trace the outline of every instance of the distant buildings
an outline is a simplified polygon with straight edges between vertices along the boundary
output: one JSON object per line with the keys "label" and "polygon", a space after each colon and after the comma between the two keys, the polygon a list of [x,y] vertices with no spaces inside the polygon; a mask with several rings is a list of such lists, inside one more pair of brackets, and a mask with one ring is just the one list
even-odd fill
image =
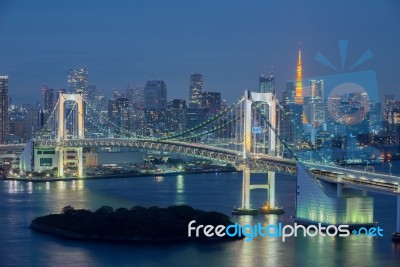
{"label": "distant buildings", "polygon": [[51,114],[54,108],[55,100],[54,89],[48,88],[45,84],[42,88],[42,102],[43,106],[44,122],[48,122],[47,121]]}
{"label": "distant buildings", "polygon": [[264,75],[259,76],[259,92],[264,93],[274,93],[275,95],[275,78],[273,74],[271,73],[272,74],[268,77]]}
{"label": "distant buildings", "polygon": [[222,103],[221,97],[221,93],[219,92],[203,92],[201,97],[202,101],[201,100],[202,105],[201,105],[204,110],[205,114],[210,113],[214,114],[218,113],[221,109],[221,101]]}
{"label": "distant buildings", "polygon": [[304,107],[303,109],[304,99],[303,95],[302,74],[301,51],[299,49],[298,56],[297,72],[296,83],[293,81],[287,81],[286,86],[286,92],[283,93],[283,101],[282,106],[283,110],[280,114],[280,132],[282,136],[287,142],[294,143],[298,143],[303,141],[304,130],[303,127],[305,120]]}
{"label": "distant buildings", "polygon": [[153,80],[146,82],[146,84],[144,90],[144,108],[147,110],[158,110],[156,111],[162,110],[167,108],[167,89],[164,81],[160,80]]}
{"label": "distant buildings", "polygon": [[167,126],[170,132],[182,132],[186,130],[186,118],[187,112],[186,101],[183,99],[174,99],[174,100],[170,102],[167,113],[168,122],[167,120]]}
{"label": "distant buildings", "polygon": [[1,76],[0,77],[0,143],[5,143],[9,130],[9,119],[8,110],[9,104],[8,106],[9,101],[8,88],[8,77],[7,75],[3,75]]}
{"label": "distant buildings", "polygon": [[88,94],[87,90],[88,88],[88,72],[86,69],[82,68],[80,69],[75,70],[70,68],[67,72],[68,78],[68,91],[71,93],[82,93],[86,101]]}
{"label": "distant buildings", "polygon": [[202,74],[191,74],[190,76],[189,95],[189,108],[201,108],[202,100],[201,100],[203,89],[203,78]]}
{"label": "distant buildings", "polygon": [[304,99],[304,109],[305,121],[310,124],[314,126],[318,126],[322,124],[322,123],[326,121],[326,105],[324,99],[324,81],[320,80],[310,79],[310,87],[311,95]]}
{"label": "distant buildings", "polygon": [[138,86],[134,88],[128,88],[126,91],[126,96],[129,100],[135,110],[143,110],[144,108],[144,88],[140,86]]}

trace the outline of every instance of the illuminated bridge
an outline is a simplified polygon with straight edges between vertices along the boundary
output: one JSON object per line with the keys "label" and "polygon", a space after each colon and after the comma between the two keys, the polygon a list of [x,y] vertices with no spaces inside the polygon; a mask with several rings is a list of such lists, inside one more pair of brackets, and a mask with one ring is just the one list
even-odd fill
{"label": "illuminated bridge", "polygon": [[[233,214],[241,215],[258,214],[258,212],[280,214],[284,210],[275,203],[275,173],[297,175],[296,214],[296,221],[307,223],[370,225],[374,224],[373,209],[373,198],[367,195],[368,191],[397,196],[397,220],[396,231],[400,233],[400,177],[339,167],[322,155],[318,157],[312,162],[307,161],[293,151],[280,136],[276,121],[277,111],[285,112],[272,93],[256,93],[245,91],[244,96],[211,118],[193,128],[180,132],[174,132],[157,136],[147,137],[119,128],[119,137],[98,138],[86,130],[85,125],[102,126],[99,122],[90,117],[85,117],[83,110],[83,97],[79,94],[60,94],[59,100],[43,131],[32,142],[28,143],[21,157],[21,171],[40,171],[46,168],[57,168],[58,176],[64,178],[64,169],[75,163],[78,176],[83,176],[82,156],[84,147],[122,147],[182,154],[229,164],[243,172],[242,189],[242,202],[239,208],[233,210]],[[252,208],[250,193],[254,189],[268,189],[268,198],[265,205],[259,209]],[[251,176],[254,172],[267,173],[267,184],[251,184]],[[75,103],[67,115],[65,108],[67,101]],[[283,157],[283,151],[289,152],[290,158]],[[99,114],[94,108],[87,104],[88,108]],[[105,132],[109,129],[100,129],[95,132]],[[119,127],[113,121],[106,123]],[[300,125],[293,125],[299,129]]]}

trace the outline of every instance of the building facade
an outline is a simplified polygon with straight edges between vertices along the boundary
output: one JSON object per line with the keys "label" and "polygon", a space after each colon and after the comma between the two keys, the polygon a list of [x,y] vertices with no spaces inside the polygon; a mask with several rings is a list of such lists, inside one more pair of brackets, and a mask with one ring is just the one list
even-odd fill
{"label": "building facade", "polygon": [[202,100],[201,100],[203,89],[203,78],[202,74],[191,74],[190,76],[189,95],[189,108],[201,108]]}
{"label": "building facade", "polygon": [[7,136],[9,132],[9,125],[8,108],[9,104],[8,89],[8,77],[9,76],[5,75],[4,76],[0,76],[0,143],[5,143]]}

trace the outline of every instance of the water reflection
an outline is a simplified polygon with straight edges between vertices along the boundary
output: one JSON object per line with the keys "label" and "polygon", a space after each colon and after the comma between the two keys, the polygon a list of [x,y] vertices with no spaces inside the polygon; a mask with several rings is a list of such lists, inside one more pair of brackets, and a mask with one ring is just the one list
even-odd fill
{"label": "water reflection", "polygon": [[[237,180],[232,183],[235,174],[224,173],[217,176],[205,175],[165,176],[162,182],[157,182],[151,177],[102,180],[84,180],[38,183],[32,183],[31,194],[26,193],[30,190],[28,183],[13,181],[0,181],[0,203],[8,203],[0,206],[0,254],[8,256],[0,259],[0,266],[27,266],[31,262],[39,266],[155,266],[314,266],[341,266],[345,265],[356,266],[396,266],[400,259],[400,245],[392,244],[388,236],[381,239],[351,236],[347,238],[319,237],[305,237],[301,236],[289,238],[284,242],[278,237],[255,237],[250,243],[243,240],[233,242],[168,245],[157,246],[143,245],[134,246],[64,240],[33,232],[29,228],[32,218],[46,214],[58,212],[65,206],[70,205],[76,208],[96,209],[103,205],[109,205],[115,207],[139,205],[149,206],[153,205],[166,206],[173,204],[188,204],[206,210],[216,210],[229,214],[233,205],[240,200],[241,177],[237,175]],[[292,177],[278,177],[277,182],[277,197],[286,210],[283,216],[270,215],[246,216],[232,217],[242,225],[248,224],[277,225],[280,221],[284,224],[293,224],[289,216],[294,215],[294,202],[295,182]],[[376,198],[375,209],[379,211],[382,219],[382,227],[389,232],[394,226],[395,202],[390,198],[383,197]],[[263,191],[260,195],[253,194],[254,201],[265,201],[265,196]],[[254,184],[266,178],[261,175],[259,181],[255,174]]]}
{"label": "water reflection", "polygon": [[160,183],[163,182],[164,178],[163,176],[155,176],[154,178],[154,182],[155,181]]}
{"label": "water reflection", "polygon": [[8,190],[6,191],[10,194],[13,194],[18,193],[24,190],[23,186],[22,185],[19,181],[14,180],[12,181],[8,181],[6,182],[8,186]]}
{"label": "water reflection", "polygon": [[33,186],[32,182],[28,182],[27,185],[27,192],[30,194],[32,194]]}
{"label": "water reflection", "polygon": [[176,204],[185,204],[185,198],[184,189],[185,191],[184,176],[182,175],[178,175],[176,178],[176,201],[175,199]]}
{"label": "water reflection", "polygon": [[374,248],[373,238],[364,236],[355,236],[351,235],[347,237],[332,237],[316,235],[315,237],[308,237],[298,236],[295,240],[296,253],[295,254],[296,263],[305,266],[309,265],[320,266],[326,265],[341,266],[366,266],[373,262]]}

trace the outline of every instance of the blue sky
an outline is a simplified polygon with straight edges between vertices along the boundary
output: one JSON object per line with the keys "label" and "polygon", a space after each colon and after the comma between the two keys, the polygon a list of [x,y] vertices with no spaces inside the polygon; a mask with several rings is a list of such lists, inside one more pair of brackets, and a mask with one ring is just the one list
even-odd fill
{"label": "blue sky", "polygon": [[138,1],[84,1],[72,0],[44,1],[0,0],[0,74],[10,75],[9,88],[10,96],[40,99],[40,87],[45,84],[53,88],[66,88],[66,69],[84,67],[88,69],[90,82],[111,97],[111,90],[125,90],[127,85],[143,84],[150,79],[163,79],[167,85],[169,99],[188,97],[189,74],[196,72],[203,73],[205,90],[222,92],[223,97],[230,103],[240,96],[244,89],[257,90],[259,76],[264,69],[267,73],[274,70],[279,98],[284,89],[285,81],[295,77],[297,50],[301,42],[303,54],[303,71],[305,76],[317,76],[339,73],[319,63],[314,59],[317,52],[323,53],[336,66],[340,67],[338,40],[344,39],[349,41],[345,71],[369,48],[373,54],[372,59],[353,70],[376,69],[379,94],[396,93],[400,88],[398,81],[400,56],[400,2],[395,0],[371,1],[332,1],[328,3],[321,1],[165,1],[160,0]]}

